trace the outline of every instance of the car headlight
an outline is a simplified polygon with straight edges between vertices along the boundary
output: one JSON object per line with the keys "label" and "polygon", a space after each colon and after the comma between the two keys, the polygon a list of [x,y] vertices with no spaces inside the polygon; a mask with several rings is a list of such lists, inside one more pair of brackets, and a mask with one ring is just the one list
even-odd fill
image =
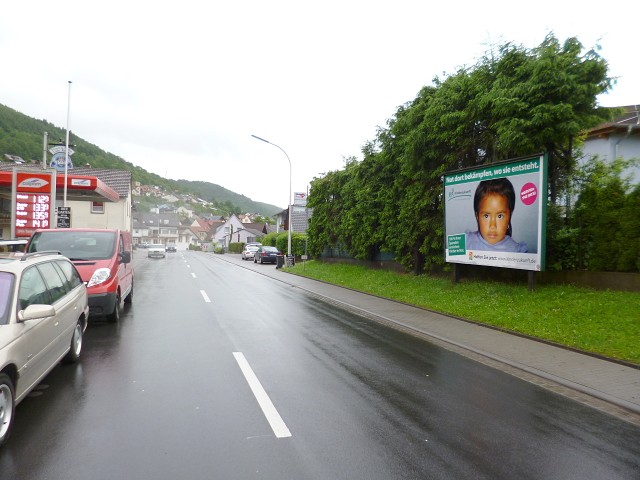
{"label": "car headlight", "polygon": [[87,285],[89,287],[103,283],[110,278],[110,270],[107,268],[98,268],[93,274]]}

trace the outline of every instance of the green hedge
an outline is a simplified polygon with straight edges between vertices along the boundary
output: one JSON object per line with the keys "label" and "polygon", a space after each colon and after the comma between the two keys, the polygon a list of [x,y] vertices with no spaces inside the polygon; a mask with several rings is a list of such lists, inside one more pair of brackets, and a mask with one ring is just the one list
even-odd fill
{"label": "green hedge", "polygon": [[240,253],[243,251],[245,243],[243,242],[233,242],[229,244],[228,251],[230,253]]}

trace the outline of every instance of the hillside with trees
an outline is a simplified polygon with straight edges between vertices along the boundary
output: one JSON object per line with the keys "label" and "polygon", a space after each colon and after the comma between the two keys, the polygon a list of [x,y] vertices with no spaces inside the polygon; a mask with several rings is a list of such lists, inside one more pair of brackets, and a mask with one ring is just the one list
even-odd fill
{"label": "hillside with trees", "polygon": [[363,160],[350,159],[342,170],[330,172],[312,182],[308,204],[314,211],[308,232],[310,253],[317,255],[329,248],[338,255],[368,260],[390,255],[414,273],[443,269],[444,263],[444,216],[442,196],[442,177],[445,172],[543,152],[547,153],[549,160],[548,194],[547,265],[549,269],[581,269],[638,272],[640,268],[640,186],[634,185],[623,175],[626,165],[622,162],[606,165],[596,159],[579,167],[580,147],[585,131],[612,118],[618,111],[597,106],[597,96],[611,90],[613,79],[608,76],[608,63],[593,50],[583,53],[583,46],[573,37],[561,44],[551,33],[538,47],[531,50],[511,44],[500,45],[471,67],[464,68],[423,88],[415,99],[398,108],[394,116],[363,149]]}
{"label": "hillside with trees", "polygon": [[[132,179],[144,185],[154,185],[160,187],[165,191],[182,194],[190,194],[211,202],[231,213],[250,212],[270,216],[282,210],[276,206],[254,201],[247,197],[215,184],[206,182],[192,182],[185,180],[171,180],[152,173],[100,148],[77,136],[71,132],[70,143],[74,145],[73,163],[77,165],[90,164],[93,168],[124,169],[132,172]],[[45,120],[38,120],[16,111],[0,103],[0,155],[5,154],[18,156],[29,162],[42,163],[43,140],[44,132],[48,132],[49,143],[64,142],[66,131]]]}

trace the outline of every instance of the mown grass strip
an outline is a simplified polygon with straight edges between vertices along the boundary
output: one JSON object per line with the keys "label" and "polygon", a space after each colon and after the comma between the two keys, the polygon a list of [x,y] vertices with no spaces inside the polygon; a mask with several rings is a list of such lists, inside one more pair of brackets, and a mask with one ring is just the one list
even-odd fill
{"label": "mown grass strip", "polygon": [[466,281],[454,284],[448,279],[424,275],[418,276],[368,268],[349,264],[331,264],[315,261],[309,261],[286,270],[294,273],[462,318],[550,341],[581,350],[640,365],[640,293],[609,291],[599,291],[568,285],[537,285],[534,292],[529,292],[526,285],[479,281]]}

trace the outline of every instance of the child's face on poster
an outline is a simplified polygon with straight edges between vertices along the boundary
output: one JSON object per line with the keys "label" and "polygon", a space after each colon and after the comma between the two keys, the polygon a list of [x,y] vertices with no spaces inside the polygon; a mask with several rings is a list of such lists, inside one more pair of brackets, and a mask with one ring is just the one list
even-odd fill
{"label": "child's face on poster", "polygon": [[506,197],[495,193],[491,193],[484,196],[479,204],[477,218],[478,226],[481,236],[490,244],[495,244],[501,241],[505,238],[509,225],[511,213],[508,207],[508,202]]}

